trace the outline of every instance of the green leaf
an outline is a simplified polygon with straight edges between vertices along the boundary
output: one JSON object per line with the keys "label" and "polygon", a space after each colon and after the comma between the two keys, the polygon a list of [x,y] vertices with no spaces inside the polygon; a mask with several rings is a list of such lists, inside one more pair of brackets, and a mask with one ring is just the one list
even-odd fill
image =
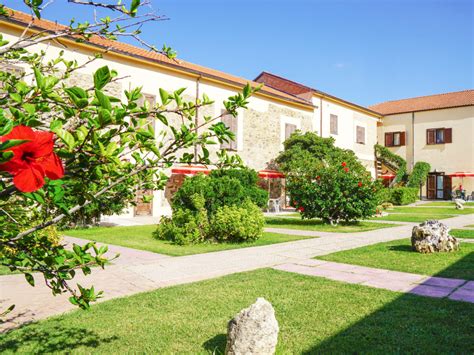
{"label": "green leaf", "polygon": [[109,68],[105,66],[100,68],[94,73],[94,85],[95,89],[100,90],[106,85],[109,83],[112,77]]}
{"label": "green leaf", "polygon": [[99,103],[100,106],[105,109],[110,111],[112,108],[109,98],[104,93],[97,89],[95,90],[96,98],[98,99]]}
{"label": "green leaf", "polygon": [[30,285],[34,287],[35,286],[35,282],[33,277],[30,273],[26,273],[24,274],[27,281]]}
{"label": "green leaf", "polygon": [[[34,70],[34,73],[37,84],[37,88],[38,87],[41,89],[45,88],[44,87],[44,78],[40,70],[36,67],[32,70]],[[38,17],[39,19],[39,16]]]}
{"label": "green leaf", "polygon": [[167,101],[168,103],[169,96],[168,92],[165,90],[161,88],[159,90],[161,100],[163,105],[166,105]]}
{"label": "green leaf", "polygon": [[0,151],[3,151],[8,149],[22,144],[26,142],[29,142],[29,140],[11,139],[12,140],[8,140],[2,143],[0,143]]}
{"label": "green leaf", "polygon": [[66,93],[71,99],[75,105],[75,106],[79,108],[83,108],[87,106],[89,104],[88,99],[87,92],[81,88],[74,86],[76,87],[65,88],[64,90]]}
{"label": "green leaf", "polygon": [[14,153],[10,151],[6,151],[8,152],[0,152],[0,164],[4,163],[12,159],[14,155]]}
{"label": "green leaf", "polygon": [[75,140],[73,136],[70,132],[63,130],[61,130],[56,133],[61,140],[66,144],[69,149],[70,150],[72,150],[74,148],[75,144]]}
{"label": "green leaf", "polygon": [[129,11],[131,16],[134,17],[135,17],[136,14],[139,6],[140,6],[140,0],[132,0],[131,6],[130,7],[130,11]]}

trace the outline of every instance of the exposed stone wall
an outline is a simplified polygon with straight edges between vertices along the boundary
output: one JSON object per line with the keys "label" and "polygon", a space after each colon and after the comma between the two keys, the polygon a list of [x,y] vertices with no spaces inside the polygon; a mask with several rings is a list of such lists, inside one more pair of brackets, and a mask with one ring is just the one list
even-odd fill
{"label": "exposed stone wall", "polygon": [[249,167],[258,170],[265,169],[272,160],[276,158],[282,149],[280,120],[283,116],[297,118],[301,119],[301,130],[304,132],[312,130],[312,113],[306,114],[293,110],[270,104],[268,111],[264,112],[248,109],[243,112],[243,147],[238,153]]}
{"label": "exposed stone wall", "polygon": [[[76,86],[86,88],[92,87],[94,83],[92,75],[78,72],[73,72],[69,78],[65,80],[66,85],[72,86]],[[120,99],[122,98],[122,83],[119,81],[115,81],[108,84],[104,89],[105,93],[111,96],[114,96]]]}

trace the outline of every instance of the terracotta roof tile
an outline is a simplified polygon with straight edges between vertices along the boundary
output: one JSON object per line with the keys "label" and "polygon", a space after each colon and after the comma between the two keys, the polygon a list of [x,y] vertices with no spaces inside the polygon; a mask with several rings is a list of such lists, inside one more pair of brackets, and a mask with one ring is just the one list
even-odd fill
{"label": "terracotta roof tile", "polygon": [[461,91],[441,94],[426,96],[384,102],[369,107],[373,110],[379,112],[384,115],[431,110],[467,106],[474,106],[474,90],[464,90],[466,91]]}
{"label": "terracotta roof tile", "polygon": [[378,113],[366,107],[346,101],[337,97],[313,88],[304,85],[279,76],[271,73],[266,72],[262,72],[255,80],[255,81],[266,84],[265,85],[301,98],[311,100],[313,93],[318,95],[332,99],[339,102],[359,109],[365,112],[373,113],[378,116],[380,116]]}
{"label": "terracotta roof tile", "polygon": [[[106,39],[98,36],[93,36],[88,43],[106,49],[133,57],[137,57],[171,67],[206,77],[218,80],[222,82],[237,85],[242,87],[248,83],[255,87],[258,83],[220,71],[209,68],[178,59],[170,59],[164,55],[125,43]],[[277,89],[265,86],[261,92],[271,96],[305,105],[309,108],[313,107],[312,103],[305,99],[277,90]],[[43,19],[34,19],[32,28],[53,32],[64,30],[67,26],[51,21]],[[0,20],[4,20],[17,23],[24,25],[28,24],[32,19],[32,16],[23,12],[10,10],[12,16],[7,18],[0,16]]]}

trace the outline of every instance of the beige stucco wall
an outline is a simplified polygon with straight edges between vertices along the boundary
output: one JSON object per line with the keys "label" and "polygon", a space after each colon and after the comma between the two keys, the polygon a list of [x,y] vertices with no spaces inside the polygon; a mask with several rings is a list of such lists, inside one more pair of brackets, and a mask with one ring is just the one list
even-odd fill
{"label": "beige stucco wall", "polygon": [[[387,132],[406,131],[406,146],[389,148],[390,150],[406,159],[409,170],[418,161],[428,162],[431,166],[431,171],[444,172],[448,174],[456,172],[474,172],[474,106],[462,107],[402,114],[387,116],[383,118],[383,126],[378,127],[378,139],[380,144],[384,145],[384,134]],[[430,145],[426,145],[426,130],[433,128],[452,128],[452,143]],[[474,178],[463,178],[463,185],[469,192],[474,191]],[[457,178],[453,180],[453,186],[459,186],[461,179]]]}
{"label": "beige stucco wall", "polygon": [[[379,121],[376,117],[357,111],[353,109],[323,98],[313,97],[313,104],[318,107],[315,109],[313,122],[316,126],[314,129],[322,132],[322,137],[333,137],[337,146],[354,151],[358,158],[375,177],[374,146],[377,141],[377,122]],[[330,134],[330,114],[338,115],[338,134]],[[356,143],[356,126],[360,126],[365,128],[365,144]],[[320,124],[322,117],[322,131]]]}

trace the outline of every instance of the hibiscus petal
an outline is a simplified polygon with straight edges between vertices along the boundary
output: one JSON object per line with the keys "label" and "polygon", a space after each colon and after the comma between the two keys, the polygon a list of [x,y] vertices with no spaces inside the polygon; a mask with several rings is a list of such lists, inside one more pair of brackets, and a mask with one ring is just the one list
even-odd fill
{"label": "hibiscus petal", "polygon": [[0,171],[4,171],[9,172],[9,173],[14,175],[17,171],[24,169],[28,167],[28,165],[15,154],[15,155],[12,159],[5,163],[1,164],[0,165]]}
{"label": "hibiscus petal", "polygon": [[33,146],[32,152],[34,157],[37,158],[47,156],[53,152],[53,133],[49,132],[35,132],[35,136],[33,141],[31,143]]}
{"label": "hibiscus petal", "polygon": [[64,175],[64,170],[63,165],[60,159],[55,153],[51,153],[48,157],[46,157],[41,161],[41,165],[45,172],[46,176],[52,180],[61,179]]}
{"label": "hibiscus petal", "polygon": [[30,140],[34,140],[35,136],[35,132],[29,127],[22,125],[18,125],[20,126],[15,126],[10,133],[2,137],[1,138],[2,143],[3,142],[10,139],[19,139]]}
{"label": "hibiscus petal", "polygon": [[37,190],[43,186],[45,182],[42,173],[38,170],[32,167],[29,167],[18,172],[13,178],[13,182],[17,189],[23,192],[33,192]]}

